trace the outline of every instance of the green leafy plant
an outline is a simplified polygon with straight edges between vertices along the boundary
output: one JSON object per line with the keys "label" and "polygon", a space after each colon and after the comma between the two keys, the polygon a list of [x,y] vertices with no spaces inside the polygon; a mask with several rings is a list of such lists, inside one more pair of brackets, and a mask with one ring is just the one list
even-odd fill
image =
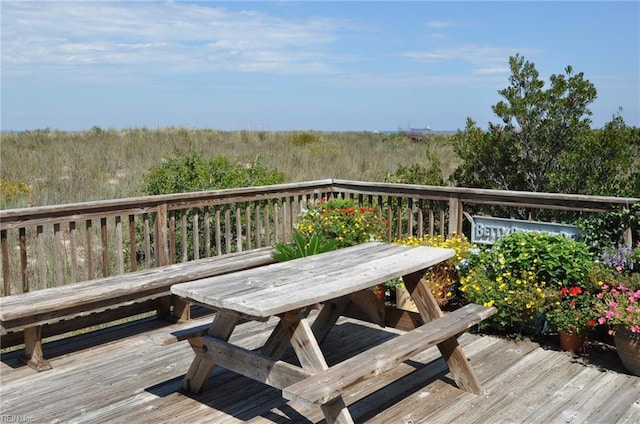
{"label": "green leafy plant", "polygon": [[334,240],[325,240],[318,234],[313,233],[308,240],[301,232],[294,232],[292,237],[293,237],[294,244],[290,244],[281,242],[274,245],[274,251],[271,253],[273,258],[281,262],[335,250],[337,246],[337,242]]}
{"label": "green leafy plant", "polygon": [[519,332],[532,321],[549,310],[557,296],[558,291],[565,287],[579,287],[584,291],[588,286],[587,278],[593,265],[593,258],[585,244],[562,236],[540,233],[518,232],[508,235],[489,248],[471,256],[468,269],[462,278],[460,290],[467,301],[495,307],[499,310],[494,317],[486,321],[486,325],[501,331]]}
{"label": "green leafy plant", "polygon": [[640,201],[628,207],[615,208],[605,213],[592,214],[586,217],[579,218],[576,223],[583,231],[582,239],[595,254],[600,254],[614,246],[624,245],[623,235],[629,228],[635,241],[640,243]]}
{"label": "green leafy plant", "polygon": [[353,200],[340,198],[322,202],[318,205],[309,205],[308,209],[299,216],[296,223],[296,230],[309,239],[314,233],[324,238],[336,240],[338,248],[360,244],[365,242],[383,239],[386,229],[385,223],[377,214],[374,208],[360,207]]}

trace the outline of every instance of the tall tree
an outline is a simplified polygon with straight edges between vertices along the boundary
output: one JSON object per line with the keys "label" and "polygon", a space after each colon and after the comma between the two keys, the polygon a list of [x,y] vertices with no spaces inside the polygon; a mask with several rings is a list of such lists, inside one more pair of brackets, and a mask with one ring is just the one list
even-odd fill
{"label": "tall tree", "polygon": [[501,123],[490,123],[486,132],[479,128],[473,120],[468,117],[465,129],[454,136],[454,149],[463,162],[454,173],[454,180],[458,185],[511,190],[575,192],[580,179],[586,171],[580,163],[585,152],[584,143],[591,135],[590,105],[597,97],[596,87],[585,78],[583,73],[574,73],[571,66],[566,66],[564,74],[551,75],[549,87],[545,89],[545,83],[540,78],[534,64],[517,55],[509,58],[511,74],[508,87],[498,92],[503,99],[491,107]]}

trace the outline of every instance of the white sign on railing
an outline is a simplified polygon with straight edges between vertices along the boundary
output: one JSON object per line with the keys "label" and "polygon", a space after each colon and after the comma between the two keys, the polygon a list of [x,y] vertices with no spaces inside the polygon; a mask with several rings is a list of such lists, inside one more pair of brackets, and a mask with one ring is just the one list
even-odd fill
{"label": "white sign on railing", "polygon": [[511,233],[518,231],[523,231],[543,233],[557,234],[577,240],[581,240],[581,232],[580,228],[573,225],[519,220],[479,216],[472,216],[472,227],[471,242],[482,244],[491,244]]}

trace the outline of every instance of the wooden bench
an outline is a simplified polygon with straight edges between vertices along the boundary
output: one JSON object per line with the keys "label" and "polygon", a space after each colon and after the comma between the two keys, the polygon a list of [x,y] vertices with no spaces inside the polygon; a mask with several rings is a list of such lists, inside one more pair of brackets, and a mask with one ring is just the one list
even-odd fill
{"label": "wooden bench", "polygon": [[[25,348],[23,359],[31,367],[39,371],[50,369],[51,365],[44,358],[42,348],[43,326],[58,323],[137,304],[153,302],[150,307],[158,310],[162,316],[170,313],[178,322],[190,319],[190,305],[170,294],[171,285],[256,267],[276,262],[271,255],[271,248],[263,248],[139,271],[130,273],[8,296],[0,298],[0,335],[5,336],[11,333],[23,331]],[[143,309],[136,309],[139,313]]]}
{"label": "wooden bench", "polygon": [[[364,383],[387,371],[392,369],[401,362],[430,347],[438,345],[462,333],[472,326],[491,316],[496,313],[496,309],[473,304],[469,304],[463,307],[394,338],[289,386],[283,389],[283,397],[310,406],[316,406],[331,407],[331,403],[337,400],[343,401],[341,396],[351,388]],[[460,387],[472,392],[478,392],[477,387]],[[455,378],[459,385],[464,385],[464,379]]]}

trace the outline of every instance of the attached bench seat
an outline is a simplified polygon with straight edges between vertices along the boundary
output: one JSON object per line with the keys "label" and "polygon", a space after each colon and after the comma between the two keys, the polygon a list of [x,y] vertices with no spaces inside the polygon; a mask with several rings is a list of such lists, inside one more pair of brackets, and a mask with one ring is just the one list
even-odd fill
{"label": "attached bench seat", "polygon": [[240,252],[134,272],[130,273],[8,296],[0,297],[0,335],[24,330],[25,350],[24,358],[28,365],[39,371],[52,368],[44,359],[42,352],[42,326],[120,307],[159,298],[172,298],[173,313],[177,319],[185,320],[189,318],[189,305],[172,296],[170,292],[171,285],[274,263],[270,247]]}
{"label": "attached bench seat", "polygon": [[289,386],[283,390],[283,397],[309,406],[319,405],[323,406],[337,400],[351,388],[394,368],[399,363],[421,352],[430,347],[437,345],[462,333],[472,326],[495,314],[497,309],[474,304],[469,304],[463,307],[372,348]]}

